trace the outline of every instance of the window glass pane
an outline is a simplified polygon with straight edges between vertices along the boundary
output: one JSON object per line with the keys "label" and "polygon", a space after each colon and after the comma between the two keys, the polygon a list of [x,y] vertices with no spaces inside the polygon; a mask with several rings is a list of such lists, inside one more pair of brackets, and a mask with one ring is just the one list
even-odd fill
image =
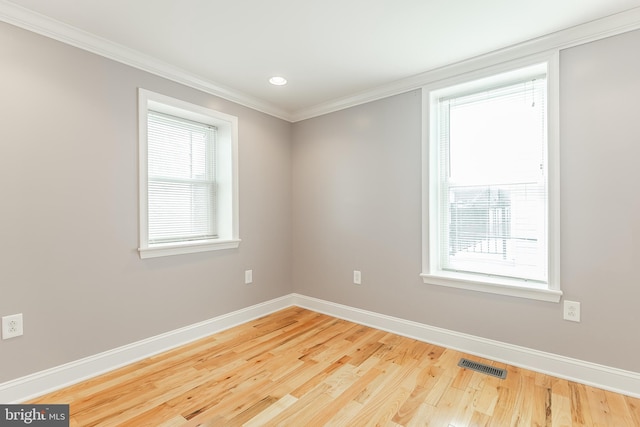
{"label": "window glass pane", "polygon": [[215,128],[201,124],[197,124],[155,112],[149,112],[148,135],[149,175],[188,179],[210,179],[213,152],[208,147],[213,140]]}
{"label": "window glass pane", "polygon": [[215,231],[210,217],[214,209],[214,194],[211,190],[210,185],[202,184],[175,183],[150,180],[148,189],[149,199],[148,209],[149,213],[149,242],[163,242],[215,238]]}
{"label": "window glass pane", "polygon": [[449,114],[450,125],[449,136],[451,166],[450,177],[452,182],[497,183],[507,183],[515,181],[536,181],[540,179],[544,151],[542,143],[545,133],[543,92],[532,88],[529,94],[528,82],[520,85],[521,92],[469,103],[461,103],[451,102]]}
{"label": "window glass pane", "polygon": [[546,130],[545,79],[536,78],[496,89],[447,98],[439,102],[440,178],[440,262],[441,269],[547,282],[547,203],[545,170]]}
{"label": "window glass pane", "polygon": [[449,206],[448,240],[449,244],[445,249],[444,268],[459,271],[472,272],[542,281],[546,281],[545,257],[546,253],[546,240],[544,234],[545,197],[543,188],[537,185],[521,184],[510,185],[450,187],[449,192]]}
{"label": "window glass pane", "polygon": [[148,211],[149,243],[160,243],[211,239],[216,237],[215,215],[216,209],[215,162],[215,128],[210,126],[155,112],[149,112],[148,121]]}

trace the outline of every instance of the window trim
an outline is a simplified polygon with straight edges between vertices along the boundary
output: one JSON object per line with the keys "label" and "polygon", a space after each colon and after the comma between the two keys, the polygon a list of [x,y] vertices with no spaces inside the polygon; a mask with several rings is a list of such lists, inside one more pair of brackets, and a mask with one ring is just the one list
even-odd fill
{"label": "window trim", "polygon": [[[428,284],[558,303],[562,296],[560,284],[560,210],[559,151],[559,92],[558,88],[559,72],[559,52],[555,50],[515,60],[506,62],[447,78],[423,87],[423,117],[422,170],[423,187],[422,196],[423,225],[422,230],[422,278],[424,283]],[[438,185],[432,180],[436,177],[437,159],[434,152],[437,141],[431,112],[434,107],[434,92],[446,90],[451,87],[474,87],[479,79],[483,81],[483,86],[499,80],[501,74],[514,72],[541,63],[547,63],[547,76],[548,184],[548,281],[546,285],[519,280],[485,275],[444,271],[437,268],[437,239],[429,236],[437,236],[437,215],[435,207],[437,194],[434,188]]]}
{"label": "window trim", "polygon": [[[217,250],[238,248],[241,241],[239,237],[238,180],[238,121],[237,117],[226,114],[184,101],[140,88],[138,92],[139,157],[139,254],[141,259]],[[218,187],[217,203],[218,238],[192,241],[150,244],[148,237],[148,150],[147,120],[149,109],[199,122],[213,125],[218,128],[218,154],[219,160],[216,171],[216,180]]]}

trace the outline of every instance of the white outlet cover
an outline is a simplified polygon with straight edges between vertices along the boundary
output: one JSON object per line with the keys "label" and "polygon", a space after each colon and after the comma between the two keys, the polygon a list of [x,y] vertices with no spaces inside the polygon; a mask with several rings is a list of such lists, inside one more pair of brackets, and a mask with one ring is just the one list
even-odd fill
{"label": "white outlet cover", "polygon": [[359,285],[361,284],[361,271],[355,270],[354,269],[353,276],[353,283]]}
{"label": "white outlet cover", "polygon": [[569,321],[580,322],[580,303],[578,302],[565,300],[563,308],[564,308],[563,319]]}
{"label": "white outlet cover", "polygon": [[253,282],[252,275],[252,270],[246,270],[245,273],[245,284],[250,284]]}
{"label": "white outlet cover", "polygon": [[2,339],[7,339],[23,335],[23,318],[21,313],[19,314],[11,315],[2,317]]}

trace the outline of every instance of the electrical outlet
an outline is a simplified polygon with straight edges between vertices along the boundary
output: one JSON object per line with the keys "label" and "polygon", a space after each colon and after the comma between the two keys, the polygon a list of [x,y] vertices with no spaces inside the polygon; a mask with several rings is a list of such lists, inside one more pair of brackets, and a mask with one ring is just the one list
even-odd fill
{"label": "electrical outlet", "polygon": [[576,322],[580,322],[580,302],[568,301],[564,300],[564,314],[563,319]]}
{"label": "electrical outlet", "polygon": [[250,284],[253,282],[252,275],[252,270],[246,270],[245,273],[245,284]]}
{"label": "electrical outlet", "polygon": [[359,285],[361,284],[361,272],[357,270],[354,270],[353,275],[353,283]]}
{"label": "electrical outlet", "polygon": [[7,339],[23,335],[23,318],[21,313],[19,314],[11,315],[2,317],[2,339]]}

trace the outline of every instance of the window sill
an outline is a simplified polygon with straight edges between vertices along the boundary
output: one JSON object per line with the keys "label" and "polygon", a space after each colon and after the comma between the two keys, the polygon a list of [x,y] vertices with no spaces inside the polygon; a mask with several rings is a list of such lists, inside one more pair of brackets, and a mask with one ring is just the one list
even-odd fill
{"label": "window sill", "polygon": [[482,278],[459,273],[439,272],[436,274],[421,274],[424,283],[435,285],[495,294],[559,303],[562,296],[562,291],[558,290],[549,289],[540,285],[514,280],[487,277],[486,280],[481,280]]}
{"label": "window sill", "polygon": [[213,240],[194,243],[176,243],[157,245],[145,248],[139,248],[138,250],[141,259],[151,258],[184,254],[238,248],[241,241],[240,239],[231,239],[227,240]]}

